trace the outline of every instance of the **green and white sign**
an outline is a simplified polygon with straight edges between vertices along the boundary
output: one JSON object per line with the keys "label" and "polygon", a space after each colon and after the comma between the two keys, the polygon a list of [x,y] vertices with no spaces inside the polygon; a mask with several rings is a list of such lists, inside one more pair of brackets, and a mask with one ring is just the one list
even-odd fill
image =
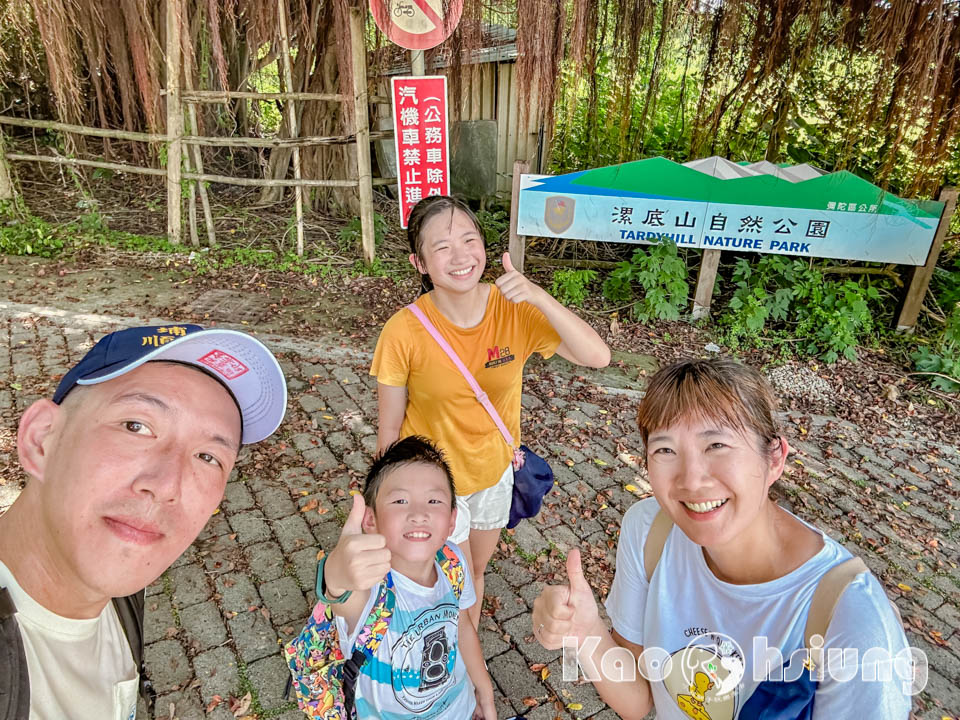
{"label": "green and white sign", "polygon": [[845,171],[826,174],[810,166],[778,166],[765,162],[742,166],[716,156],[681,165],[660,157],[558,176],[522,175],[518,214],[518,233],[522,235],[651,244],[669,240],[681,246],[916,265],[925,264],[943,209],[943,202],[903,200]]}

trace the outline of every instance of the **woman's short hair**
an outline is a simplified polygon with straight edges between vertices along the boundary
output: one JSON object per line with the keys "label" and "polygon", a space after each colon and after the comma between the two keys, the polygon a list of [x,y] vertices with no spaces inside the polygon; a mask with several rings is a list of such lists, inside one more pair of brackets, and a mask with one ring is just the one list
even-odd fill
{"label": "woman's short hair", "polygon": [[680,420],[696,418],[710,420],[741,432],[752,431],[760,437],[762,449],[781,435],[777,414],[777,401],[769,384],[759,372],[738,362],[726,359],[713,358],[709,359],[686,359],[661,369],[651,378],[645,395],[638,408],[638,424],[644,447],[651,432],[668,427]]}

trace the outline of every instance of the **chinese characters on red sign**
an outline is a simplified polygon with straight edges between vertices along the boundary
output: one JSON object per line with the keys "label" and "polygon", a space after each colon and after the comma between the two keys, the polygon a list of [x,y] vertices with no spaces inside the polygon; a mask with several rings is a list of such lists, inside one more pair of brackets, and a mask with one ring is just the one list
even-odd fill
{"label": "chinese characters on red sign", "polygon": [[446,78],[442,76],[392,77],[393,108],[401,221],[402,227],[406,228],[410,210],[421,199],[429,195],[449,195],[449,158],[446,89]]}

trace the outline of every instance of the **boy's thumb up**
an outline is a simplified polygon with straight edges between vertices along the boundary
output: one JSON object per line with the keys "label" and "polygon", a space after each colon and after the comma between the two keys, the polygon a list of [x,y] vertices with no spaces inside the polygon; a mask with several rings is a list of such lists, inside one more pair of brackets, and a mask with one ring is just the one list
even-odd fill
{"label": "boy's thumb up", "polygon": [[570,549],[567,555],[566,566],[571,596],[584,591],[592,594],[592,590],[586,580],[583,573],[581,561],[581,557],[579,549]]}
{"label": "boy's thumb up", "polygon": [[502,264],[505,272],[509,273],[515,270],[509,252],[505,252],[502,257]]}
{"label": "boy's thumb up", "polygon": [[360,493],[353,495],[353,506],[341,532],[341,537],[362,534],[362,523],[365,512],[365,502],[363,497]]}

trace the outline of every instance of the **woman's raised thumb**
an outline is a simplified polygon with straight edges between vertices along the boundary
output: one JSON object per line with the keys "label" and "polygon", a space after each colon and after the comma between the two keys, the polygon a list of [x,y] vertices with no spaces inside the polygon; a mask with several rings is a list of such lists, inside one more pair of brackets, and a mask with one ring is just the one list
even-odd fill
{"label": "woman's raised thumb", "polygon": [[579,549],[570,549],[567,555],[566,564],[567,574],[571,592],[575,592],[583,589],[590,590],[589,585],[584,576],[581,563],[581,557]]}

